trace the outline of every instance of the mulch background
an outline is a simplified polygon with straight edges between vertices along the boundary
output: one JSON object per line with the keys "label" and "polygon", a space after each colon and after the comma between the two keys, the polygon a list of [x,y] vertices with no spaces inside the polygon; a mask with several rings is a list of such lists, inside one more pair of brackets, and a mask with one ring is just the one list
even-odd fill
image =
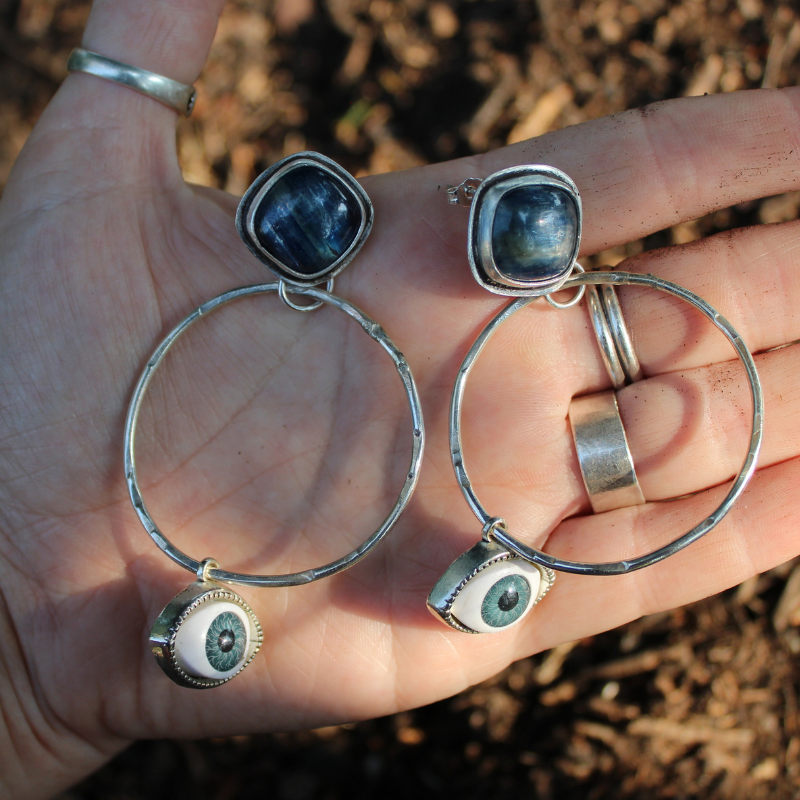
{"label": "mulch background", "polygon": [[[520,661],[493,679],[448,700],[396,716],[316,731],[189,742],[140,742],[59,800],[229,800],[260,795],[282,800],[385,797],[538,798],[668,798],[779,799],[800,797],[800,711],[797,681],[800,652],[800,567],[791,562],[721,595]],[[793,4],[750,0],[544,0],[444,2],[409,0],[236,0],[227,7],[199,87],[196,114],[179,124],[179,150],[187,179],[241,193],[260,170],[284,155],[307,148],[323,151],[357,175],[384,172],[479,152],[561,127],[665,98],[797,84],[800,73],[800,15]],[[84,0],[0,0],[0,186],[43,107],[62,80],[67,54],[79,43],[89,6]],[[595,261],[612,264],[645,249],[694,239],[735,226],[797,219],[800,193],[741,204],[599,255]]]}

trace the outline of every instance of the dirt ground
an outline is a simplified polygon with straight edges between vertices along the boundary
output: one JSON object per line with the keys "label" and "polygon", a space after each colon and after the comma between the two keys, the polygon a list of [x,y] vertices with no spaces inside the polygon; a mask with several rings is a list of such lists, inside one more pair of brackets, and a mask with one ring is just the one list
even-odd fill
{"label": "dirt ground", "polygon": [[[305,733],[191,742],[149,742],[136,745],[60,800],[218,800],[262,796],[283,800],[386,797],[537,798],[668,798],[777,799],[800,797],[800,716],[797,681],[800,652],[800,566],[787,564],[716,597],[518,662],[495,678],[449,700],[393,717]],[[800,71],[800,16],[794,4],[748,0],[537,0],[451,0],[239,0],[229,3],[203,75],[195,114],[178,128],[180,153],[187,179],[241,193],[257,172],[284,155],[306,148],[320,150],[359,175],[389,171],[479,152],[577,122],[672,97],[797,84]],[[0,186],[36,119],[63,77],[67,53],[78,44],[89,6],[84,0],[0,0]],[[800,193],[739,205],[602,254],[596,260],[612,264],[643,249],[690,240],[740,225],[796,219]]]}

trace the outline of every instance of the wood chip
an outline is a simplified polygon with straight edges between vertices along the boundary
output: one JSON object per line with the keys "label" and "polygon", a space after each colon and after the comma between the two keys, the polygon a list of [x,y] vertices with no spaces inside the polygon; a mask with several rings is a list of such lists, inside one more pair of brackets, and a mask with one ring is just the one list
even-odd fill
{"label": "wood chip", "polygon": [[791,626],[796,626],[800,624],[800,567],[795,567],[788,579],[777,606],[773,614],[773,624],[776,631],[782,632]]}
{"label": "wood chip", "polygon": [[540,667],[537,669],[534,677],[537,684],[543,686],[551,684],[558,678],[561,673],[564,663],[571,652],[578,645],[577,641],[562,644],[550,650]]}
{"label": "wood chip", "polygon": [[718,743],[728,747],[741,748],[750,747],[755,739],[755,732],[749,729],[735,729],[720,730],[707,724],[696,722],[681,723],[666,719],[645,716],[631,722],[627,729],[631,735],[666,739],[690,745],[712,742]]}
{"label": "wood chip", "polygon": [[712,94],[716,92],[725,66],[723,58],[717,54],[713,54],[707,58],[705,62],[695,74],[684,93],[685,97],[700,96],[707,94]]}
{"label": "wood chip", "polygon": [[513,128],[508,136],[507,143],[511,144],[538,136],[550,130],[564,109],[574,99],[574,91],[568,83],[562,82],[539,98],[530,113]]}

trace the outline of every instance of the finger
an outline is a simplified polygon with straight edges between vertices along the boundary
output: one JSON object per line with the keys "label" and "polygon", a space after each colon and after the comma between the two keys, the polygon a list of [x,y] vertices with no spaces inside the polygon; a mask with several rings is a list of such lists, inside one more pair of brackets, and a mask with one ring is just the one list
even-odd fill
{"label": "finger", "polygon": [[[471,275],[466,252],[469,213],[446,203],[446,188],[471,175],[484,177],[497,169],[520,163],[545,162],[565,170],[580,187],[584,205],[583,253],[589,253],[657,231],[670,225],[743,200],[798,188],[800,152],[795,116],[800,105],[800,90],[794,88],[678,100],[582,124],[482,156],[367,180],[365,185],[375,205],[375,228],[355,268],[342,274],[336,287],[357,304],[368,309],[399,339],[421,382],[446,383],[471,342],[502,301],[479,287]],[[519,336],[531,347],[524,369],[537,360],[530,382],[539,390],[553,382],[573,394],[610,386],[583,308],[560,312],[534,305],[525,316],[538,326]],[[705,364],[687,338],[699,328],[685,308],[673,323],[677,328],[653,328],[653,354],[640,340],[653,318],[632,324],[634,343],[650,373],[662,370],[665,347],[673,346],[671,369]],[[721,300],[755,284],[725,284],[723,274],[699,261],[712,250],[703,250],[693,257],[694,280],[667,273],[663,253],[658,263],[641,261],[641,268],[677,280],[704,295],[706,282],[715,289],[706,297],[738,325],[743,317]],[[439,351],[455,353],[446,378],[441,364],[429,358],[432,336],[430,325],[409,324],[420,319],[435,320],[440,328],[432,332]],[[621,295],[626,320],[638,298],[656,293],[623,288]],[[789,271],[776,273],[770,263],[767,275],[779,286],[789,278],[792,297],[796,280]],[[742,261],[741,273],[752,275],[749,262],[759,242],[754,237]],[[725,265],[723,238],[714,263]],[[714,347],[728,347],[711,327],[707,336],[720,338]],[[385,292],[386,271],[397,291]],[[694,360],[676,360],[676,352],[699,357]],[[658,303],[681,307],[658,294]],[[796,312],[777,316],[796,321]],[[723,358],[733,357],[729,348]]]}
{"label": "finger", "polygon": [[[501,373],[493,369],[490,354],[477,367],[462,422],[465,453],[473,454],[469,464],[470,477],[490,514],[505,517],[516,530],[549,530],[563,517],[591,510],[566,414],[569,395],[560,394],[557,388],[533,390],[529,372],[512,356]],[[737,360],[668,374],[640,381],[616,393],[635,469],[647,501],[674,498],[726,482],[741,469],[750,439],[752,424],[751,390],[744,370]],[[800,344],[756,356],[765,402],[765,432],[760,458],[761,467],[800,455],[800,433],[795,422],[800,412]],[[511,350],[510,337],[493,350]],[[521,405],[524,411],[517,416],[513,410]]]}
{"label": "finger", "polygon": [[[25,193],[40,203],[50,195],[63,196],[88,183],[97,188],[97,175],[117,186],[142,180],[142,167],[163,180],[174,181],[180,178],[174,140],[177,113],[157,101],[116,83],[86,73],[73,73],[66,80],[44,113],[20,157],[15,173],[29,183],[32,172],[40,172],[45,179]],[[222,6],[222,0],[143,0],[133,3],[122,0],[95,0],[81,46],[99,54],[185,83],[192,83],[197,77],[207,56]],[[12,176],[9,186],[12,191],[22,191]]]}
{"label": "finger", "polygon": [[[635,462],[651,499],[675,496],[712,485],[731,476],[747,441],[741,425],[749,426],[750,395],[730,344],[702,314],[685,302],[657,291],[621,286],[619,293],[638,357],[651,377],[667,371],[659,380],[641,382],[618,393],[624,420],[628,425]],[[476,365],[467,400],[483,412],[464,419],[469,453],[487,447],[516,461],[516,467],[499,457],[498,468],[511,475],[525,473],[538,493],[548,487],[556,474],[564,478],[565,459],[573,450],[563,438],[568,398],[610,388],[610,380],[602,362],[596,337],[583,305],[563,312],[538,304],[520,312],[500,329]],[[739,230],[683,247],[651,252],[622,264],[623,270],[657,273],[697,292],[728,317],[754,350],[761,350],[800,338],[800,222]],[[777,460],[795,455],[790,412],[796,389],[793,376],[781,365],[796,364],[796,348],[758,360],[769,404],[765,457]],[[523,397],[525,424],[488,423],[519,407]],[[545,451],[545,441],[550,451],[531,467],[519,462],[519,452]],[[712,450],[719,450],[720,460],[713,463],[700,451],[704,436]],[[673,441],[675,454],[688,454],[689,462],[657,454]],[[703,482],[695,484],[697,473],[689,464],[702,464]],[[697,366],[715,362],[725,362],[711,371]],[[581,480],[568,482],[571,493]],[[667,481],[661,490],[656,488],[659,478]]]}
{"label": "finger", "polygon": [[513,164],[544,163],[558,167],[574,178],[581,192],[584,205],[583,253],[592,253],[742,201],[800,188],[800,130],[797,125],[800,91],[793,88],[779,91],[762,90],[662,102],[566,129],[478,157],[477,164],[485,174]]}
{"label": "finger", "polygon": [[121,0],[95,0],[81,44],[88,49],[166,76],[184,83],[192,83],[198,76],[207,57],[224,0],[142,0],[134,4]]}
{"label": "finger", "polygon": [[[761,351],[800,339],[800,221],[777,225],[747,228],[727,232],[683,246],[652,251],[627,260],[617,267],[621,271],[656,274],[693,291],[724,315],[742,336],[752,351]],[[684,301],[663,292],[635,287],[619,287],[618,292],[625,321],[633,341],[634,348],[646,374],[653,375],[731,359],[735,355],[729,343],[703,314]],[[610,387],[610,380],[601,361],[597,340],[585,309],[580,306],[560,313],[545,311],[551,322],[560,329],[552,334],[567,346],[571,354],[561,370],[572,370],[570,389],[573,395]]]}
{"label": "finger", "polygon": [[[800,480],[800,461],[795,459],[759,471],[748,488],[745,498],[733,508],[724,521],[704,538],[657,565],[627,575],[614,578],[559,575],[554,588],[539,610],[537,625],[521,626],[520,652],[528,652],[609,629],[641,616],[685,604],[715,594],[797,555],[797,530],[800,523],[800,506],[797,502],[797,487]],[[565,521],[551,535],[544,549],[560,557],[602,562],[648,552],[694,527],[725,496],[725,486],[671,503],[626,509],[592,517]]]}
{"label": "finger", "polygon": [[[375,231],[391,230],[393,242],[405,242],[407,259],[393,276],[415,292],[425,293],[441,314],[443,300],[472,299],[488,310],[498,303],[473,281],[466,258],[467,212],[447,204],[446,188],[472,176],[483,178],[498,169],[525,163],[546,163],[562,169],[578,183],[584,206],[582,252],[586,255],[654,232],[744,200],[800,188],[800,133],[796,121],[800,100],[800,89],[788,88],[673,100],[574,126],[483,155],[407,172],[402,175],[373,177],[366,184],[376,206]],[[364,258],[379,263],[386,251],[366,245]],[[464,314],[462,304],[459,318],[462,332],[472,325],[473,316]],[[364,282],[357,290],[367,295],[371,287]]]}
{"label": "finger", "polygon": [[[752,424],[752,403],[745,371],[736,361],[661,376],[626,387],[616,394],[636,470],[645,496],[649,501],[677,497],[728,481],[741,469],[750,439]],[[764,393],[765,411],[764,438],[758,464],[762,468],[800,455],[800,432],[795,421],[800,417],[800,346],[796,345],[755,357]]]}

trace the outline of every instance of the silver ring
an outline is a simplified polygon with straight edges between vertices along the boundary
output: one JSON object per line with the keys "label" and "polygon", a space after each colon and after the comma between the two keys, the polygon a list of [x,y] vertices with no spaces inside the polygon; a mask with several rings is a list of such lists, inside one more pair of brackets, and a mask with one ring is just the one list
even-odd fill
{"label": "silver ring", "polygon": [[[570,288],[591,284],[636,285],[656,289],[684,300],[704,314],[726,337],[743,363],[751,391],[752,407],[751,433],[748,449],[741,468],[721,504],[698,525],[672,542],[645,555],[622,561],[597,563],[572,561],[553,557],[537,549],[521,543],[498,526],[493,529],[493,538],[518,556],[542,567],[579,574],[598,575],[625,574],[654,564],[674,554],[705,535],[721,521],[742,493],[755,471],[763,437],[763,421],[764,399],[754,360],[741,337],[731,324],[708,303],[687,289],[655,276],[615,272],[593,272],[570,276],[561,288]],[[453,390],[450,413],[450,444],[453,467],[464,497],[483,526],[496,516],[487,512],[475,494],[464,465],[461,432],[461,413],[467,377],[478,356],[492,335],[503,322],[537,298],[533,297],[520,297],[501,310],[486,326],[471,347],[461,365]]]}
{"label": "silver ring", "polygon": [[644,375],[634,349],[622,312],[621,306],[615,288],[611,283],[600,286],[600,297],[605,314],[622,367],[629,382],[636,382],[643,379]]}
{"label": "silver ring", "polygon": [[605,314],[602,302],[596,286],[592,285],[586,287],[587,308],[604,365],[615,389],[620,388],[626,384],[626,376],[621,363],[613,335]]}
{"label": "silver ring", "polygon": [[[287,290],[287,284],[284,280],[280,280],[279,285],[278,294],[281,300],[290,308],[304,313],[313,311],[325,304],[322,301],[316,300],[311,303],[304,305],[299,304],[291,300],[288,295],[289,290],[290,292],[302,295],[305,293],[303,288],[292,286]],[[327,280],[325,291],[331,294],[334,284],[334,277]]]}
{"label": "silver ring", "polygon": [[124,458],[125,472],[130,498],[142,524],[160,549],[174,561],[189,571],[203,575],[204,579],[248,586],[267,587],[283,587],[309,583],[341,572],[356,563],[381,541],[393,526],[408,503],[418,480],[424,445],[424,428],[421,407],[415,383],[406,360],[379,324],[346,300],[316,288],[303,288],[303,294],[339,309],[359,323],[367,334],[383,347],[392,359],[403,384],[411,412],[413,429],[413,441],[410,465],[397,501],[379,528],[358,547],[346,555],[323,566],[302,572],[279,575],[257,575],[229,572],[207,563],[201,573],[197,573],[205,563],[190,557],[174,546],[159,529],[146,508],[139,487],[135,464],[134,443],[138,416],[144,396],[155,371],[162,362],[167,352],[181,334],[202,317],[226,303],[243,297],[279,291],[280,283],[274,282],[243,287],[226,292],[206,302],[176,326],[158,346],[148,361],[136,385],[127,413],[124,436]]}
{"label": "silver ring", "polygon": [[[552,291],[544,295],[545,299],[550,306],[556,309],[561,310],[567,309],[578,304],[584,296],[587,287],[583,284],[569,300],[562,302],[554,300],[552,296],[554,292]],[[573,266],[574,273],[582,273],[586,270],[580,265],[576,261]]]}
{"label": "silver ring", "polygon": [[581,472],[594,514],[629,506],[645,504],[645,499],[640,488],[618,407],[615,392],[607,391],[572,399],[568,413]]}
{"label": "silver ring", "polygon": [[593,286],[587,286],[587,308],[604,365],[614,388],[619,389],[627,383],[636,382],[644,377],[624,320],[616,291],[613,285],[607,284],[597,288]]}
{"label": "silver ring", "polygon": [[194,87],[168,78],[100,55],[82,48],[76,48],[71,52],[67,64],[67,72],[84,72],[116,83],[134,90],[159,102],[187,117],[191,115],[196,99],[196,91]]}

